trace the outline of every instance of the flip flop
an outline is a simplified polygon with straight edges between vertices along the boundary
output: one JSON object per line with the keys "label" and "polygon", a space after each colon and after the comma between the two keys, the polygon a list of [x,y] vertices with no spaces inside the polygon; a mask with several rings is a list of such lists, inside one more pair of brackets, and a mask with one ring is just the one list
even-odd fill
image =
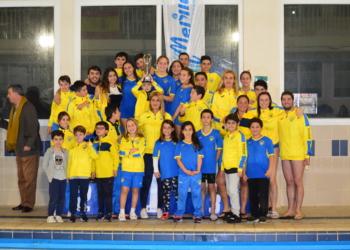
{"label": "flip flop", "polygon": [[273,219],[277,219],[280,218],[279,213],[277,211],[273,211],[271,212],[270,213],[271,217],[269,218]]}
{"label": "flip flop", "polygon": [[220,219],[221,219],[227,215],[228,214],[232,212],[230,211],[226,211],[228,212],[223,212],[217,217]]}
{"label": "flip flop", "polygon": [[294,220],[300,220],[304,218],[300,215],[295,215],[294,218]]}
{"label": "flip flop", "polygon": [[279,218],[281,219],[294,219],[295,216],[292,215],[288,213],[286,213]]}
{"label": "flip flop", "polygon": [[218,219],[217,215],[213,214],[211,214],[210,217],[210,221],[216,221]]}

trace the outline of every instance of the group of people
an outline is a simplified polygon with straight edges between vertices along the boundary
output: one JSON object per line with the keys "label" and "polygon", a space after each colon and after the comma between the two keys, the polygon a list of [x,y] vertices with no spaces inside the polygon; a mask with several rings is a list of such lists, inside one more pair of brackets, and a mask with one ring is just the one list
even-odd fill
{"label": "group of people", "polygon": [[[144,69],[143,53],[136,55],[132,63],[125,52],[118,52],[115,58],[116,68],[107,68],[103,74],[98,66],[89,67],[86,81],[76,81],[72,86],[69,76],[61,76],[58,81],[60,87],[53,100],[48,132],[52,136],[51,148],[46,151],[42,167],[48,177],[50,198],[47,222],[63,222],[61,215],[65,199],[66,183],[70,184],[70,222],[76,222],[78,189],[80,193],[80,204],[81,220],[88,221],[86,206],[89,179],[97,179],[99,213],[95,219],[111,221],[116,213],[120,221],[139,219],[135,209],[140,198],[141,205],[140,218],[149,218],[146,208],[153,176],[156,177],[158,190],[157,217],[161,219],[169,219],[170,197],[173,192],[177,203],[177,209],[173,217],[174,222],[182,222],[185,211],[187,196],[190,187],[194,211],[194,223],[200,223],[205,213],[203,203],[208,192],[210,196],[210,221],[222,219],[230,223],[240,223],[244,218],[249,222],[266,222],[266,217],[276,218],[301,219],[301,207],[304,194],[303,175],[305,166],[310,164],[311,144],[311,131],[307,117],[300,108],[295,108],[293,93],[286,91],[281,94],[282,108],[273,103],[265,80],[254,81],[254,90],[250,86],[252,80],[250,71],[243,71],[238,78],[233,70],[225,70],[221,76],[210,71],[212,63],[210,56],[202,56],[200,65],[202,70],[195,73],[188,67],[190,62],[188,54],[183,52],[169,67],[169,59],[165,56],[160,56],[150,74],[146,75]],[[282,161],[282,169],[287,184],[288,210],[281,216],[276,212],[277,196],[276,174],[279,154]],[[224,207],[221,214],[215,214],[216,191],[220,194]],[[130,212],[125,209],[130,190],[132,194]],[[245,209],[249,198],[251,212],[249,217]],[[8,95],[11,101],[12,92],[16,92],[15,87],[10,87]],[[10,115],[17,112],[14,108]]]}

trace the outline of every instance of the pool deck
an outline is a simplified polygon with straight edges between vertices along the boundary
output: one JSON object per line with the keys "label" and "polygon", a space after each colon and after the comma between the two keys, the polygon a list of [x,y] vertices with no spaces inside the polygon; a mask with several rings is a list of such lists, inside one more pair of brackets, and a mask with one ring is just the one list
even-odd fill
{"label": "pool deck", "polygon": [[[159,220],[152,216],[148,219],[140,219],[136,221],[119,222],[116,218],[113,222],[101,221],[96,221],[94,216],[90,216],[90,222],[83,222],[79,220],[75,223],[69,223],[67,218],[63,217],[66,223],[46,223],[46,217],[47,207],[35,207],[34,211],[29,213],[21,213],[21,211],[12,211],[10,206],[0,206],[0,239],[46,239],[50,240],[54,239],[67,240],[108,240],[131,241],[252,241],[273,241],[277,242],[284,241],[290,241],[294,242],[305,241],[350,241],[350,206],[342,206],[330,207],[332,206],[303,207],[302,212],[303,220],[295,220],[268,219],[266,224],[253,224],[249,223],[229,224],[221,220],[214,222],[210,222],[207,218],[200,224],[194,224],[192,218],[185,219],[183,223],[174,224],[170,219],[165,221]],[[277,211],[282,215],[286,208],[281,206]]]}

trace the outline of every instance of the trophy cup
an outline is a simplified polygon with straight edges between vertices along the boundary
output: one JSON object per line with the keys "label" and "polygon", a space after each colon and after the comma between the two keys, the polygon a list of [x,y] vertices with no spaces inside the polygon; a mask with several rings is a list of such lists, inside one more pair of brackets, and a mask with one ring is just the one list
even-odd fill
{"label": "trophy cup", "polygon": [[146,54],[143,56],[144,64],[144,72],[146,76],[144,78],[144,82],[151,82],[151,77],[149,76],[151,71],[152,61],[152,56],[150,54]]}

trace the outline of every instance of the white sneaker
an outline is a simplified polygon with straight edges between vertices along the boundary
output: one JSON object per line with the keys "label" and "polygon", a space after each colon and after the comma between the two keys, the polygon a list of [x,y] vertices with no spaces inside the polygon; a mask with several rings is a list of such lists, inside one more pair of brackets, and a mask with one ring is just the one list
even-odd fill
{"label": "white sneaker", "polygon": [[130,220],[137,220],[138,219],[138,215],[137,217],[136,213],[132,212],[134,213],[130,213]]}
{"label": "white sneaker", "polygon": [[[140,213],[141,218],[144,219],[150,218],[148,216],[147,210],[146,209],[142,209]],[[131,216],[130,217],[131,219]]]}
{"label": "white sneaker", "polygon": [[47,218],[47,222],[50,223],[56,223],[56,221],[54,217],[55,216],[50,216]]}
{"label": "white sneaker", "polygon": [[61,216],[56,216],[55,218],[58,223],[63,223],[64,222]]}
{"label": "white sneaker", "polygon": [[118,217],[119,221],[126,221],[125,213],[119,213]]}
{"label": "white sneaker", "polygon": [[163,214],[162,209],[158,208],[157,211],[157,218],[160,219],[161,218]]}

